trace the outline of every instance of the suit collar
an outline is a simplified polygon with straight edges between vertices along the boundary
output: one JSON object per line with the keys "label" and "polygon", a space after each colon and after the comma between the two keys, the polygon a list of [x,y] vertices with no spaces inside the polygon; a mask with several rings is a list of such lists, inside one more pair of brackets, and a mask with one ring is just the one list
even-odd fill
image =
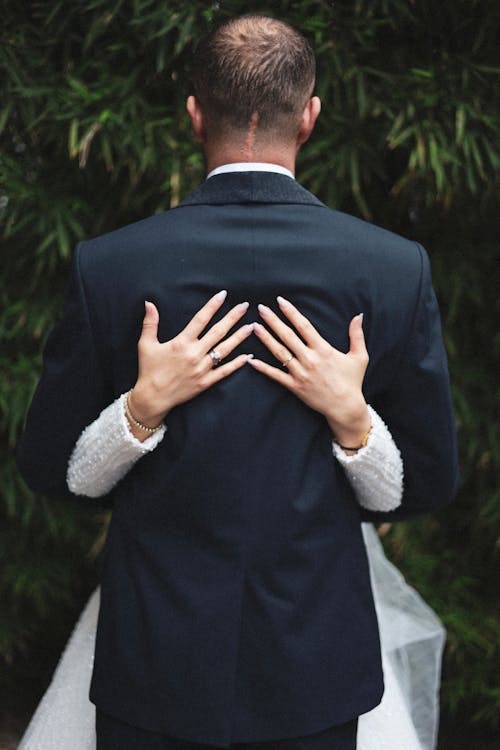
{"label": "suit collar", "polygon": [[281,165],[268,162],[231,162],[219,166],[210,171],[206,179],[207,179],[218,174],[234,172],[263,171],[284,174],[294,179],[293,173],[288,169]]}
{"label": "suit collar", "polygon": [[270,172],[232,172],[213,176],[207,180],[196,190],[179,204],[179,207],[205,204],[212,205],[256,203],[305,204],[320,206],[325,206],[322,202],[293,179],[287,176]]}

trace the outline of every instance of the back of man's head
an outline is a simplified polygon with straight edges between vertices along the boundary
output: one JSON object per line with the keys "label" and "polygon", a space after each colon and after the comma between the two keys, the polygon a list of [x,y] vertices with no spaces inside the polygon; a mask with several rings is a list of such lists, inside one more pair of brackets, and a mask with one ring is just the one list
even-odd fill
{"label": "back of man's head", "polygon": [[248,130],[249,125],[258,123],[259,134],[286,139],[296,138],[302,112],[313,91],[315,79],[315,61],[313,51],[305,38],[287,23],[265,16],[251,14],[229,20],[213,31],[198,45],[194,60],[194,85],[195,95],[203,111],[208,135],[216,139],[233,137]]}

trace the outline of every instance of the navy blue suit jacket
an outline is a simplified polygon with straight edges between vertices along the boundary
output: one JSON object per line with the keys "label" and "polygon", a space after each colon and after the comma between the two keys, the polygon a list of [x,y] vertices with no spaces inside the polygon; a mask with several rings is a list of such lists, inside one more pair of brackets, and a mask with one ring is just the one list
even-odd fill
{"label": "navy blue suit jacket", "polygon": [[[224,288],[230,290],[220,316],[238,301],[249,300],[248,323],[256,319],[259,301],[276,309],[278,293],[293,301],[331,344],[347,352],[349,320],[362,310],[370,361],[364,384],[365,396],[388,425],[404,459],[405,487],[401,508],[385,514],[362,511],[331,449],[331,435],[324,418],[249,365],[169,414],[166,438],[152,453],[142,458],[103,501],[114,509],[102,563],[101,604],[90,698],[103,710],[140,727],[223,747],[238,741],[269,740],[312,733],[368,711],[382,700],[383,685],[378,632],[360,520],[400,520],[445,506],[454,496],[457,480],[455,430],[450,401],[448,371],[427,255],[418,244],[342,213],[331,210],[289,177],[267,173],[235,173],[215,176],[174,209],[77,246],[63,314],[46,347],[43,375],[34,397],[17,456],[22,472],[32,488],[49,495],[71,497],[65,481],[68,458],[81,431],[118,395],[133,386],[137,375],[137,344],[147,298],[160,310],[159,340],[172,339],[214,292]],[[240,347],[272,363],[272,357],[253,336]]]}

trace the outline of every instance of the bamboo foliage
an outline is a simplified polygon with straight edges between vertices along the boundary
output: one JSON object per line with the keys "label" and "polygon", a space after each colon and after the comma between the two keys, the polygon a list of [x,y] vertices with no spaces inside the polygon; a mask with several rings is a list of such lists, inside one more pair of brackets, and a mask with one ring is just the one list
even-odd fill
{"label": "bamboo foliage", "polygon": [[[500,163],[497,35],[500,7],[489,0],[447,0],[443,2],[396,0],[284,0],[251,8],[284,18],[304,31],[315,46],[318,63],[317,91],[323,110],[314,135],[299,156],[298,178],[328,204],[417,239],[428,248],[442,311],[460,439],[462,487],[457,503],[441,514],[392,527],[383,539],[387,550],[443,619],[449,632],[442,695],[446,711],[466,710],[477,722],[494,727],[500,713],[494,666],[499,654],[497,628],[491,605],[498,586],[491,574],[498,551],[499,490],[498,377],[500,338],[493,321],[498,308],[498,170]],[[93,505],[68,507],[32,495],[17,474],[13,458],[15,443],[40,371],[42,346],[59,309],[71,252],[76,242],[173,206],[204,177],[203,159],[191,135],[184,104],[189,88],[190,59],[196,40],[220,19],[248,10],[241,0],[212,2],[169,0],[40,0],[4,4],[0,34],[0,231],[1,239],[0,377],[1,481],[0,574],[3,616],[0,621],[0,656],[6,664],[0,684],[24,680],[25,667],[40,665],[39,690],[50,666],[37,656],[39,642],[48,629],[55,630],[55,655],[67,635],[55,623],[72,621],[97,579],[96,556],[106,519]]]}

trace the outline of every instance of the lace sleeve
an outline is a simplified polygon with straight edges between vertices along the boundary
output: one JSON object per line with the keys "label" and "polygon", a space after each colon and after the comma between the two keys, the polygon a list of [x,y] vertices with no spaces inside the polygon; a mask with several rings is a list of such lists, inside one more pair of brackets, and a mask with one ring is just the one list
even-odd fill
{"label": "lace sleeve", "polygon": [[372,427],[366,446],[353,455],[347,455],[337,444],[333,442],[333,453],[343,467],[360,505],[369,510],[382,511],[392,510],[401,504],[403,489],[403,465],[401,455],[386,425],[374,409],[369,405]]}
{"label": "lace sleeve", "polygon": [[153,450],[163,438],[166,431],[165,426],[142,442],[133,436],[128,426],[128,421],[125,415],[124,402],[127,394],[123,394],[102,411],[97,419],[84,429],[76,443],[68,463],[67,482],[70,491],[76,494],[95,498],[107,494],[112,488],[132,467],[141,456]]}

